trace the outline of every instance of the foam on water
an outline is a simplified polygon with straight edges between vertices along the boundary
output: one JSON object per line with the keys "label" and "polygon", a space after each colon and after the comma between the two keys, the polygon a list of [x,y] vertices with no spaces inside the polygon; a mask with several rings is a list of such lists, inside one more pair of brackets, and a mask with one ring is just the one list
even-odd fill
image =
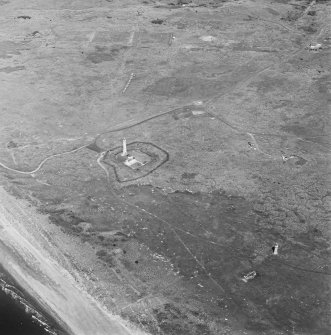
{"label": "foam on water", "polygon": [[58,332],[48,319],[39,311],[35,307],[32,303],[26,299],[30,299],[19,289],[16,286],[11,279],[0,266],[0,333],[7,335],[60,335],[64,334],[62,331]]}

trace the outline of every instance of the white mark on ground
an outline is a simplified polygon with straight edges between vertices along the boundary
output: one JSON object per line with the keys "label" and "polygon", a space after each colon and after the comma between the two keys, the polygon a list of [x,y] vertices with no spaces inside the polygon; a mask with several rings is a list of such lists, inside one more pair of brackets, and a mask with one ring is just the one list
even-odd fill
{"label": "white mark on ground", "polygon": [[263,154],[269,157],[271,157],[273,156],[269,154],[264,152],[264,151],[261,150],[253,134],[248,132],[247,131],[247,136],[248,134],[251,138],[257,151],[258,151]]}
{"label": "white mark on ground", "polygon": [[207,35],[209,36],[202,36],[199,38],[203,41],[208,42],[212,42],[216,40],[217,39],[213,36]]}
{"label": "white mark on ground", "polygon": [[128,46],[132,46],[135,34],[135,30],[133,30],[130,34],[128,42]]}
{"label": "white mark on ground", "polygon": [[132,80],[135,76],[135,74],[133,73],[131,73],[129,78],[123,90],[122,89],[122,94],[124,94],[128,88]]}

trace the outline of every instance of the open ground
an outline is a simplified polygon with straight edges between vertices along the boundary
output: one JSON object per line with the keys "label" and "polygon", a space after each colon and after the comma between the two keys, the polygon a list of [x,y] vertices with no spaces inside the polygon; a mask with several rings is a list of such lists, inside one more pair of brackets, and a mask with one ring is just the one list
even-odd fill
{"label": "open ground", "polygon": [[[24,213],[14,219],[15,206],[12,198],[1,191],[3,202],[21,232],[25,229],[38,232],[34,235],[13,233],[5,218],[0,222],[6,233],[0,237],[4,250],[13,261],[2,264],[17,276],[24,271],[29,275],[37,269],[30,257],[42,262],[41,249],[54,261],[52,269],[40,266],[40,273],[47,273],[50,288],[53,270],[63,267],[78,283],[67,286],[58,276],[54,279],[81,301],[91,301],[91,310],[82,311],[100,316],[100,334],[134,333],[200,335],[243,334],[327,334],[330,326],[330,236],[328,227],[330,134],[328,113],[330,64],[330,7],[327,1],[284,0],[192,1],[42,0],[0,0],[0,184],[17,198]],[[49,295],[40,296],[42,305],[62,314],[57,316],[69,333],[82,334],[77,316],[70,322],[56,302],[50,308]],[[133,169],[121,157],[122,138],[127,140],[128,153],[147,162]],[[31,288],[36,294],[43,276],[34,275],[35,283]],[[39,248],[30,254],[24,254],[34,239]],[[21,247],[11,246],[9,240],[19,244],[19,235],[24,237]],[[20,223],[26,216],[36,223]],[[278,256],[272,249],[278,243]],[[252,279],[244,280],[250,272]]]}

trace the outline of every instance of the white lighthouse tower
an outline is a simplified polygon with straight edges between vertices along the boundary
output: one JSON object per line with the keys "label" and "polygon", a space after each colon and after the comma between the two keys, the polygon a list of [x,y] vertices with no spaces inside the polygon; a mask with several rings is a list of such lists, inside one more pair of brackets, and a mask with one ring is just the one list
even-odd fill
{"label": "white lighthouse tower", "polygon": [[128,155],[127,150],[127,143],[125,137],[123,140],[123,148],[121,156],[123,156],[123,157]]}

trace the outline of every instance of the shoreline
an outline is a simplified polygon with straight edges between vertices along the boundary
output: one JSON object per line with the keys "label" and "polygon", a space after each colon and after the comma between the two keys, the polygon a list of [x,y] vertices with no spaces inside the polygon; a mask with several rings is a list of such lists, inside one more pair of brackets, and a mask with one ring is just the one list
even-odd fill
{"label": "shoreline", "polygon": [[[16,199],[0,188],[0,263],[7,272],[28,295],[34,297],[38,305],[66,332],[73,335],[107,334],[122,335],[142,334],[142,332],[128,328],[125,321],[110,313],[77,284],[77,274],[73,275],[61,265],[59,261],[53,256],[51,251],[42,247],[45,237],[42,233],[46,221],[38,222],[39,215],[23,201]],[[41,231],[37,231],[38,224]],[[56,251],[61,255],[61,250]]]}
{"label": "shoreline", "polygon": [[29,315],[31,319],[35,319],[39,325],[43,327],[44,330],[50,334],[59,335],[66,335],[66,332],[55,320],[38,302],[30,293],[23,289],[19,284],[5,268],[0,263],[0,290],[4,292],[11,299],[15,301],[19,304],[24,307],[25,313]]}

